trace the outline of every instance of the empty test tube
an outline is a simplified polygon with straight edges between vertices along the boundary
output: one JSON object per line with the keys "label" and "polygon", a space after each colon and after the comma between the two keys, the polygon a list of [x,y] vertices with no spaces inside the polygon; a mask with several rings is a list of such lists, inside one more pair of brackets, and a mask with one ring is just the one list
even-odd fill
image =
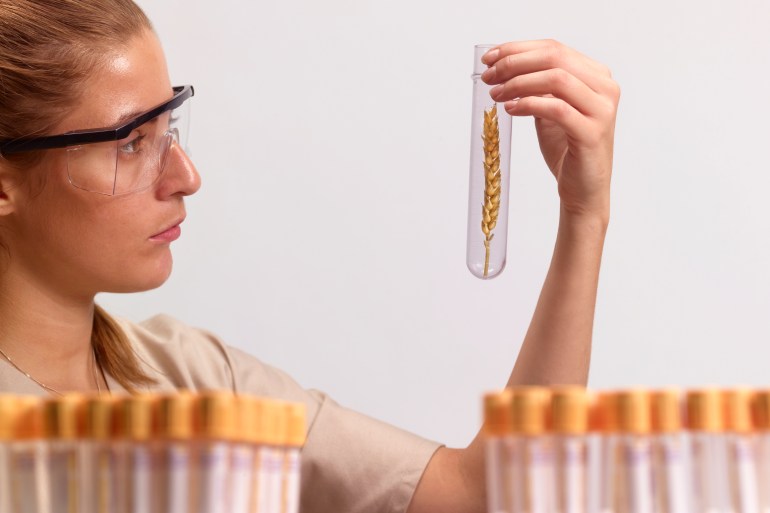
{"label": "empty test tube", "polygon": [[197,444],[194,471],[197,477],[196,487],[197,499],[193,504],[197,513],[229,513],[230,463],[232,442],[235,435],[236,422],[235,411],[235,395],[225,392],[207,392],[197,398],[195,410],[195,420]]}
{"label": "empty test tube", "polygon": [[263,447],[266,446],[266,438],[265,431],[267,428],[266,424],[263,420],[266,410],[264,399],[257,399],[250,405],[253,409],[253,417],[249,430],[251,435],[250,440],[254,453],[253,464],[250,476],[251,481],[250,490],[250,513],[262,513],[261,505],[264,499],[263,495],[266,489],[263,481],[265,472],[263,468],[263,460],[267,458],[266,451],[263,455]]}
{"label": "empty test tube", "polygon": [[615,472],[616,480],[615,492],[617,497],[615,502],[616,513],[652,513],[653,482],[652,477],[651,446],[651,413],[649,392],[641,390],[630,390],[617,393],[617,409],[618,429],[620,433],[618,459]]}
{"label": "empty test tube", "polygon": [[726,449],[724,437],[724,415],[721,391],[714,389],[688,391],[686,395],[686,418],[687,426],[690,431],[691,451],[691,464],[693,479],[693,492],[691,500],[692,510],[701,513],[722,513],[728,511],[728,503],[726,461]]}
{"label": "empty test tube", "polygon": [[675,389],[652,391],[651,396],[653,438],[652,443],[652,461],[654,484],[654,493],[653,502],[656,513],[689,513],[687,492],[691,489],[690,475],[685,468],[687,447],[683,435],[683,416],[680,392]]}
{"label": "empty test tube", "polygon": [[759,513],[759,495],[757,479],[757,457],[758,439],[754,432],[751,409],[752,397],[752,391],[745,389],[736,389],[724,391],[726,444],[727,448],[729,496],[730,502],[730,511],[737,513]]}
{"label": "empty test tube", "polygon": [[618,470],[617,466],[619,459],[620,441],[618,419],[617,394],[610,392],[601,392],[597,397],[595,412],[595,429],[599,435],[598,449],[599,455],[598,483],[596,487],[592,488],[591,492],[595,491],[599,497],[595,500],[599,513],[614,513],[616,509],[616,497],[619,495],[615,489],[617,480],[615,475]]}
{"label": "empty test tube", "polygon": [[230,496],[230,512],[235,513],[250,513],[252,505],[251,495],[256,454],[255,437],[258,411],[258,399],[251,396],[237,396],[236,401],[236,430],[234,442],[232,446]]}
{"label": "empty test tube", "polygon": [[[548,433],[548,418],[550,403],[550,392],[546,387],[515,387],[512,400],[513,434],[513,444],[516,456],[515,460],[517,469],[510,477],[514,482],[512,490],[513,512],[546,513],[553,511],[554,504],[553,495],[554,474],[552,437]],[[524,493],[515,493],[520,489]]]}
{"label": "empty test tube", "polygon": [[286,411],[282,402],[271,400],[263,400],[263,412],[262,419],[263,423],[264,444],[260,447],[262,476],[259,481],[263,491],[263,500],[260,512],[271,513],[281,513],[283,477],[285,454],[285,447],[287,420]]}
{"label": "empty test tube", "polygon": [[154,454],[153,431],[153,417],[155,405],[155,396],[145,394],[130,396],[121,400],[120,407],[120,419],[123,442],[121,449],[123,456],[121,472],[124,478],[126,513],[145,513],[155,511],[154,501],[156,489],[154,472],[156,465],[156,459]]}
{"label": "empty test tube", "polygon": [[44,435],[48,442],[48,449],[46,461],[50,478],[48,482],[52,510],[63,513],[81,513],[81,493],[80,484],[82,480],[81,456],[81,445],[79,441],[79,414],[84,398],[78,394],[68,394],[63,397],[46,400],[43,405],[44,417]]}
{"label": "empty test tube", "polygon": [[48,467],[46,460],[47,447],[43,437],[43,410],[41,398],[27,396],[17,398],[17,415],[14,430],[14,441],[10,444],[11,476],[11,508],[14,513],[51,513],[49,490]]}
{"label": "empty test tube", "polygon": [[116,441],[119,434],[117,419],[116,399],[111,396],[93,396],[86,399],[83,406],[84,438],[81,442],[82,448],[80,495],[84,513],[109,513],[120,511],[119,507],[125,497],[120,488],[126,481],[120,473],[122,469],[119,446]]}
{"label": "empty test tube", "polygon": [[14,439],[16,419],[18,412],[16,396],[0,395],[0,513],[11,513],[11,479],[10,481],[11,472],[10,447]]}
{"label": "empty test tube", "polygon": [[483,279],[493,278],[503,270],[506,261],[508,220],[508,201],[511,135],[511,119],[502,106],[497,104],[489,94],[491,88],[481,80],[480,76],[488,67],[481,62],[481,58],[493,45],[477,45],[474,52],[473,83],[473,96],[471,130],[469,202],[466,264],[473,275]]}
{"label": "empty test tube", "polygon": [[551,421],[552,427],[555,475],[554,488],[554,511],[558,513],[588,513],[587,476],[589,397],[584,387],[557,387],[551,391]]}
{"label": "empty test tube", "polygon": [[306,438],[306,412],[304,404],[294,403],[286,403],[285,407],[287,414],[287,430],[284,471],[282,493],[282,513],[299,513],[300,482],[301,466],[300,452]]}
{"label": "empty test tube", "polygon": [[758,435],[758,483],[760,502],[760,511],[763,513],[770,513],[770,390],[758,390],[754,396],[753,401],[753,416]]}
{"label": "empty test tube", "polygon": [[193,394],[184,391],[163,396],[158,399],[155,412],[156,422],[157,447],[155,451],[156,457],[156,487],[158,511],[164,513],[189,513],[192,508],[190,500],[196,476],[192,473],[194,456],[192,451],[193,429],[193,411],[196,398]]}
{"label": "empty test tube", "polygon": [[514,484],[522,484],[522,479],[512,479],[512,472],[516,472],[518,461],[511,445],[513,431],[512,404],[513,392],[509,388],[505,390],[488,394],[484,398],[484,421],[483,428],[485,436],[485,464],[487,495],[487,513],[513,513],[511,493],[522,494],[523,490],[513,490]]}

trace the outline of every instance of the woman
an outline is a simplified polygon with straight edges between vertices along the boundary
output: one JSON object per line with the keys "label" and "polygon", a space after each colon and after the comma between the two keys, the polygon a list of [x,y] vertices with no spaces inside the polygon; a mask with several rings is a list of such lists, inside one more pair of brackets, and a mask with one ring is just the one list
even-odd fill
{"label": "woman", "polygon": [[[286,375],[221,342],[212,335],[163,316],[138,324],[113,319],[93,303],[97,292],[130,292],[157,288],[168,278],[172,264],[170,247],[185,216],[184,198],[200,188],[199,175],[182,148],[184,110],[193,91],[190,87],[171,87],[162,50],[147,18],[131,0],[0,0],[0,303],[0,391],[46,395],[76,390],[118,393],[145,390],[226,388],[306,403],[310,425],[303,455],[302,511],[358,511],[461,512],[484,511],[483,450],[479,436],[465,449],[449,449],[344,409],[319,392],[303,390]],[[562,207],[554,257],[538,305],[508,384],[586,383],[594,308],[603,241],[609,218],[609,194],[615,118],[620,91],[605,67],[554,41],[506,43],[489,51],[484,60],[490,67],[482,79],[497,86],[490,94],[514,116],[534,116],[543,157],[556,178]]]}

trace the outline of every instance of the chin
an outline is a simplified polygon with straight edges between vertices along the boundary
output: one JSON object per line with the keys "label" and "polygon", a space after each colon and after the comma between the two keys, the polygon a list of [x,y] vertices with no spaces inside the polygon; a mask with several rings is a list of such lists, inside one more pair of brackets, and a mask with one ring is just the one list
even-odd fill
{"label": "chin", "polygon": [[114,282],[109,290],[105,290],[105,292],[122,293],[129,293],[149,291],[157,288],[164,284],[171,275],[172,267],[171,258],[152,266],[140,268],[134,268],[130,274],[126,273],[122,276],[120,282]]}
{"label": "chin", "polygon": [[164,284],[168,280],[170,273],[160,277],[148,279],[138,285],[133,292],[142,292],[152,290],[158,288]]}
{"label": "chin", "polygon": [[161,277],[155,277],[145,276],[140,279],[127,281],[123,281],[120,283],[115,283],[110,287],[106,288],[102,292],[115,293],[132,293],[149,291],[157,288],[164,284],[168,280],[168,275]]}

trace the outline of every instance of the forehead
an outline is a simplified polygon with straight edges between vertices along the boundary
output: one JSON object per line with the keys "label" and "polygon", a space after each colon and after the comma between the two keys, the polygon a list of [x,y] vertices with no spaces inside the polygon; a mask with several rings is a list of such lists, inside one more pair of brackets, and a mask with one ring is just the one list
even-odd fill
{"label": "forehead", "polygon": [[57,131],[65,132],[75,130],[109,127],[129,115],[145,111],[169,99],[173,95],[165,59],[160,43],[154,33],[148,31],[133,38],[123,47],[104,57],[103,61],[97,72],[85,82],[79,101]]}

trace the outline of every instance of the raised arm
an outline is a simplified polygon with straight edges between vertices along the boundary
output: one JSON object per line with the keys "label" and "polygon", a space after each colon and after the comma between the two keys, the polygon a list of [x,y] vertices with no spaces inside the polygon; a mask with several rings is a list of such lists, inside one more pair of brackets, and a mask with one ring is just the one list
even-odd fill
{"label": "raised arm", "polygon": [[[498,85],[490,93],[512,116],[533,116],[544,160],[557,180],[560,199],[560,219],[553,257],[534,315],[507,384],[514,385],[586,384],[588,374],[594,314],[601,258],[610,209],[610,181],[612,166],[615,120],[620,92],[606,67],[557,42],[548,40],[507,43],[491,49],[483,60],[490,67],[482,77],[485,82]],[[444,448],[437,451],[426,469],[409,507],[409,513],[465,513],[485,511],[483,441],[480,433],[465,450]]]}

